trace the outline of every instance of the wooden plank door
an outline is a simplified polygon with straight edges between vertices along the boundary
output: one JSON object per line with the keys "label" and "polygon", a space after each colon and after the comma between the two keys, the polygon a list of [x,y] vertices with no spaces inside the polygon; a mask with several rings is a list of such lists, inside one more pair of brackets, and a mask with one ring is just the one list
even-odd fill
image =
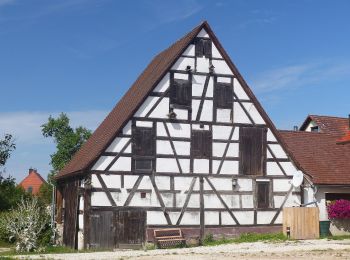
{"label": "wooden plank door", "polygon": [[63,238],[63,242],[65,246],[73,248],[77,248],[77,229],[78,203],[78,184],[79,184],[78,180],[77,180],[66,183],[64,187],[64,215]]}
{"label": "wooden plank door", "polygon": [[117,222],[117,248],[133,248],[142,247],[145,241],[146,235],[146,210],[123,210],[119,211],[116,218]]}
{"label": "wooden plank door", "polygon": [[98,212],[91,212],[90,219],[90,248],[98,248],[111,249],[115,248],[115,233],[116,235],[115,227],[115,223],[114,221],[115,217],[115,213],[112,211],[100,211]]}

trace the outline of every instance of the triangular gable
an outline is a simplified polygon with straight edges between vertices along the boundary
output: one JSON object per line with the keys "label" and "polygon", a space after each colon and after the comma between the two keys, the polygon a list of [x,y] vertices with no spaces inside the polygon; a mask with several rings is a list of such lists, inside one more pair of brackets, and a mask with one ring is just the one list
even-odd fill
{"label": "triangular gable", "polygon": [[[156,90],[159,86],[159,82],[166,80],[166,74],[169,69],[176,67],[183,69],[182,59],[181,55],[187,52],[195,52],[188,47],[196,37],[210,37],[214,44],[213,55],[217,55],[225,59],[213,62],[214,67],[220,67],[234,75],[238,88],[235,95],[240,95],[240,99],[248,98],[252,101],[248,108],[243,104],[238,105],[234,111],[249,111],[257,116],[254,121],[250,116],[240,119],[245,120],[253,125],[263,123],[267,125],[271,131],[270,134],[271,138],[276,139],[300,170],[301,168],[297,163],[292,154],[288,153],[288,148],[279,135],[277,130],[243,78],[223,48],[213,32],[207,22],[203,22],[184,37],[175,43],[170,47],[155,57],[133,85],[127,92],[89,139],[60,173],[55,178],[60,178],[75,175],[82,174],[96,162],[103,151],[105,151],[113,142],[117,135],[128,122],[128,121],[138,110],[143,105],[149,94],[152,90]],[[248,113],[238,113],[242,116]],[[197,105],[193,104],[195,110]]]}

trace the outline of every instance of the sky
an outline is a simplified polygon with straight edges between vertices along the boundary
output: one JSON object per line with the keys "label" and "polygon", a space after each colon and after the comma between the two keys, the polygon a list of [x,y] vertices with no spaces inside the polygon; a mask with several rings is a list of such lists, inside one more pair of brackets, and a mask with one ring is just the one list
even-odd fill
{"label": "sky", "polygon": [[282,0],[239,0],[225,1],[195,0],[164,0],[124,1],[102,0],[0,0],[0,139],[6,133],[14,134],[17,146],[6,166],[6,173],[15,177],[19,181],[26,176],[30,167],[36,168],[45,178],[50,170],[50,155],[56,150],[52,139],[42,137],[40,126],[45,123],[50,115],[56,116],[61,112],[67,113],[74,127],[81,125],[94,130],[119,100],[154,56],[185,34],[204,20],[208,21],[218,38],[278,129],[292,129],[294,125],[300,125],[308,114],[315,114],[347,117],[349,112],[350,80],[350,1],[344,0],[325,1],[319,0],[300,0],[296,1]]}

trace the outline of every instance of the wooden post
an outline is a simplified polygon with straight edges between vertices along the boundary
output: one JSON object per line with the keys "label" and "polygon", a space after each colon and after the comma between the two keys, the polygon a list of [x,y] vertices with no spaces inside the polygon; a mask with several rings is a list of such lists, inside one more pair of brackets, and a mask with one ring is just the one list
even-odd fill
{"label": "wooden post", "polygon": [[203,190],[203,186],[204,182],[203,177],[200,177],[200,244],[202,244],[203,243],[205,227],[205,223],[204,206],[204,201]]}
{"label": "wooden post", "polygon": [[57,184],[56,191],[56,202],[55,200],[56,206],[56,220],[57,224],[62,224],[62,210],[63,204],[62,187],[58,185]]}

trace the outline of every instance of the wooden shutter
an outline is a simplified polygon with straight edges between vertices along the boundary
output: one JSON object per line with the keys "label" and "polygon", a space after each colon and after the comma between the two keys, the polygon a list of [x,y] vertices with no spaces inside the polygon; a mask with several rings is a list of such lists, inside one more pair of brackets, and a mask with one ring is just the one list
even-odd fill
{"label": "wooden shutter", "polygon": [[192,157],[197,158],[209,158],[211,157],[212,149],[212,135],[210,131],[208,131],[194,130],[193,132],[192,130],[191,147],[191,153]]}
{"label": "wooden shutter", "polygon": [[246,175],[265,175],[266,141],[266,135],[267,129],[259,127],[241,127],[240,130],[240,170],[241,174]]}
{"label": "wooden shutter", "polygon": [[256,183],[257,193],[256,191],[257,197],[257,207],[261,209],[262,208],[269,208],[269,187],[269,182],[258,182]]}
{"label": "wooden shutter", "polygon": [[212,56],[212,41],[210,39],[206,39],[205,41],[204,39],[204,54],[206,58],[211,58]]}
{"label": "wooden shutter", "polygon": [[171,87],[170,92],[170,103],[176,106],[176,105],[183,106],[190,106],[191,104],[192,93],[191,86],[190,82],[188,80],[180,79],[172,79]]}
{"label": "wooden shutter", "polygon": [[134,138],[134,142],[133,146],[134,148],[134,152],[133,150],[134,155],[143,156],[152,156],[154,153],[154,149],[155,145],[154,143],[153,128],[143,127],[136,127],[134,130],[133,136]]}
{"label": "wooden shutter", "polygon": [[202,57],[204,53],[203,52],[204,46],[203,39],[197,38],[195,42],[195,56],[198,57]]}
{"label": "wooden shutter", "polygon": [[221,83],[217,83],[215,87],[215,91],[214,96],[215,94],[215,100],[216,106],[217,108],[232,109],[233,107],[233,89],[232,84],[228,83],[223,83],[219,82]]}

